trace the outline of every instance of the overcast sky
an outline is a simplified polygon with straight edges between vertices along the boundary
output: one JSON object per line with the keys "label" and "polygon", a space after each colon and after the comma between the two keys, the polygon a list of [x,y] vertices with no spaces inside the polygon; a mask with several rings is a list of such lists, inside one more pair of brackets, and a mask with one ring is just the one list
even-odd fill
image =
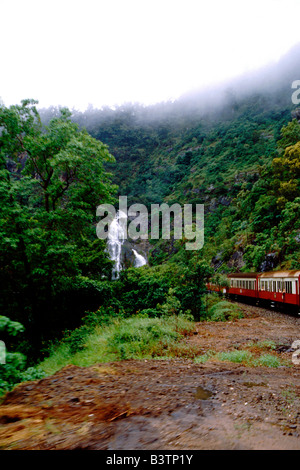
{"label": "overcast sky", "polygon": [[294,0],[80,0],[0,0],[0,37],[1,51],[0,96],[5,105],[15,104],[26,98],[33,98],[39,101],[40,106],[59,105],[84,109],[91,103],[96,107],[119,104],[130,101],[148,104],[175,98],[187,91],[209,84],[215,83],[276,60],[300,40],[300,0]]}

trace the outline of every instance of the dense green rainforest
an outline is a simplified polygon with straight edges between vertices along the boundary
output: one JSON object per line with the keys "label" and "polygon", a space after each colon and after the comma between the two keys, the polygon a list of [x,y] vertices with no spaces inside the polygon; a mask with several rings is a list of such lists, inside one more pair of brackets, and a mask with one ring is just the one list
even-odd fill
{"label": "dense green rainforest", "polygon": [[[62,108],[38,109],[38,103],[30,99],[11,107],[0,106],[0,270],[1,308],[0,329],[7,352],[0,385],[4,389],[21,378],[36,377],[37,372],[28,368],[49,354],[49,345],[67,335],[70,344],[80,348],[91,325],[121,316],[129,317],[137,313],[152,318],[182,312],[197,320],[207,317],[207,309],[203,300],[206,278],[234,271],[263,271],[283,268],[292,269],[300,268],[300,123],[300,109],[292,101],[291,83],[300,77],[296,76],[300,53],[297,48],[277,65],[257,76],[245,77],[222,88],[187,95],[175,101],[149,106],[130,104],[112,108],[95,109],[91,106],[84,112]],[[150,208],[151,204],[205,204],[205,243],[201,250],[189,251],[185,249],[185,239],[176,240],[172,231],[170,240],[148,240],[142,247],[147,252],[148,266],[132,268],[129,261],[117,280],[111,281],[112,263],[106,251],[106,242],[96,237],[96,206],[105,203],[117,204],[119,195],[128,196],[128,204],[141,203]]]}

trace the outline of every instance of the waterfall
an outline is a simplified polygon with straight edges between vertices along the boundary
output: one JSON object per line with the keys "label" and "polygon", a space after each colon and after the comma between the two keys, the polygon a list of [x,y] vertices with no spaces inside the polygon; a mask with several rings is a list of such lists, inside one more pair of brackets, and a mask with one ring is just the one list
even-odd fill
{"label": "waterfall", "polygon": [[136,267],[140,267],[146,264],[147,262],[145,258],[134,249],[132,249],[133,252],[135,256],[135,260],[134,265]]}
{"label": "waterfall", "polygon": [[125,239],[124,220],[126,225],[126,220],[127,216],[122,211],[118,211],[115,218],[110,225],[108,231],[108,251],[110,255],[111,260],[115,262],[112,272],[112,279],[118,279],[121,268],[121,262],[122,246]]}
{"label": "waterfall", "polygon": [[[109,226],[108,232],[107,243],[107,247],[110,258],[114,263],[112,271],[112,279],[119,279],[119,274],[122,268],[122,250],[126,237],[127,216],[123,211],[118,211],[115,217]],[[134,256],[134,267],[140,267],[148,263],[145,257],[137,252],[135,249],[131,248]],[[125,254],[128,249],[125,244]]]}

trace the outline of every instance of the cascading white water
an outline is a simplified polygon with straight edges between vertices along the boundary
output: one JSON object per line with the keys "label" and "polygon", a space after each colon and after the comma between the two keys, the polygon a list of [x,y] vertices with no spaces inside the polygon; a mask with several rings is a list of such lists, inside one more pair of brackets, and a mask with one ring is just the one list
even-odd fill
{"label": "cascading white water", "polygon": [[134,265],[136,267],[140,267],[146,264],[147,262],[145,258],[134,249],[132,249],[133,252],[135,256],[135,260]]}
{"label": "cascading white water", "polygon": [[118,279],[121,268],[121,262],[122,246],[125,240],[125,236],[124,223],[128,223],[126,221],[127,216],[122,212],[118,211],[113,221],[110,225],[108,231],[108,250],[110,257],[115,263],[112,272],[112,279]]}
{"label": "cascading white water", "polygon": [[[107,243],[107,247],[111,260],[115,262],[112,271],[112,279],[119,279],[119,274],[122,268],[122,247],[124,243],[125,239],[125,232],[127,221],[127,216],[123,211],[118,211],[115,217],[109,227],[108,232]],[[134,267],[140,267],[148,263],[147,262],[144,256],[140,254],[134,249],[132,249],[135,258],[134,263]]]}

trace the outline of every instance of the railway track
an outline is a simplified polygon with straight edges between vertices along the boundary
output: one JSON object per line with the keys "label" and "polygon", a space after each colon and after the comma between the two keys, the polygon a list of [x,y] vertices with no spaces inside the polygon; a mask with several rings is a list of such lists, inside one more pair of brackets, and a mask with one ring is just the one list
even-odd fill
{"label": "railway track", "polygon": [[288,323],[300,326],[300,318],[299,314],[292,310],[289,311],[287,307],[285,310],[276,310],[275,308],[263,306],[255,305],[251,303],[243,302],[227,297],[227,300],[237,305],[239,305],[242,310],[246,312],[246,316],[258,315],[261,317],[277,319],[283,319]]}

